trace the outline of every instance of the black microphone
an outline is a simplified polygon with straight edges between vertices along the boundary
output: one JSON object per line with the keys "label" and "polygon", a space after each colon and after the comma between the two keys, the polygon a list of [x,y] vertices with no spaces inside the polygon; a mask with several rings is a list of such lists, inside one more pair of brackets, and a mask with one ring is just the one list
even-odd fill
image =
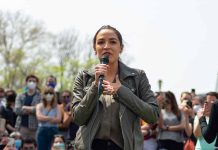
{"label": "black microphone", "polygon": [[[98,95],[100,96],[102,94],[103,90],[102,84],[104,79],[104,75],[100,75],[99,77],[98,86]],[[109,62],[109,56],[107,55],[103,55],[101,59],[100,58],[100,63],[103,64],[108,64]]]}

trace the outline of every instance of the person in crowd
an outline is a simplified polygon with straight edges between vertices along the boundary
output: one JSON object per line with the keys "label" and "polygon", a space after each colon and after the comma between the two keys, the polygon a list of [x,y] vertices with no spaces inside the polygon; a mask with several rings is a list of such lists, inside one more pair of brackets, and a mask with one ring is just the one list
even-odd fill
{"label": "person in crowd", "polygon": [[184,107],[182,106],[186,106],[188,104],[190,106],[192,106],[192,96],[190,92],[185,91],[181,93],[180,98],[180,103],[179,108],[180,110]]}
{"label": "person in crowd", "polygon": [[60,124],[59,123],[59,128],[60,134],[61,134],[66,138],[64,139],[69,139],[70,137],[70,132],[69,134],[70,129],[69,127],[72,120],[71,115],[71,92],[68,90],[64,90],[61,94],[61,102],[63,102],[59,105],[60,107],[62,116],[62,120]]}
{"label": "person in crowd", "polygon": [[8,141],[6,145],[3,150],[17,150],[15,144],[15,139],[11,138],[8,138]]}
{"label": "person in crowd", "polygon": [[29,75],[26,77],[26,81],[27,91],[17,96],[15,103],[15,112],[18,116],[17,117],[16,124],[15,128],[19,130],[23,137],[30,136],[34,138],[35,138],[36,131],[38,123],[36,117],[35,108],[36,110],[36,105],[40,102],[41,98],[41,94],[40,93],[38,89],[37,91],[37,86],[39,82],[39,80],[37,76],[33,75]]}
{"label": "person in crowd", "polygon": [[23,138],[22,141],[21,150],[37,150],[37,144],[35,139],[31,137],[25,137],[27,138]]}
{"label": "person in crowd", "polygon": [[161,110],[163,108],[164,96],[164,92],[155,92],[155,97],[159,107],[160,107]]}
{"label": "person in crowd", "polygon": [[10,89],[5,92],[6,98],[6,107],[2,106],[1,110],[1,114],[2,118],[4,118],[6,120],[6,124],[5,126],[9,134],[15,131],[16,130],[15,127],[16,120],[17,116],[14,110],[15,110],[15,100],[17,95],[15,91],[11,89]]}
{"label": "person in crowd", "polygon": [[[184,150],[192,150],[196,149],[193,147],[195,147],[196,139],[193,133],[194,119],[195,114],[194,113],[192,105],[192,103],[188,103],[188,100],[185,105],[185,103],[182,103],[180,107],[182,109],[180,109],[184,116],[185,121],[184,132],[184,139],[185,141]],[[189,102],[191,102],[190,100]]]}
{"label": "person in crowd", "polygon": [[[51,88],[55,89],[57,84],[57,78],[55,76],[51,75],[49,75],[46,79],[46,85],[47,87],[51,87]],[[60,104],[61,104],[60,92],[59,91],[55,91],[55,92],[57,99],[57,103]]]}
{"label": "person in crowd", "polygon": [[62,115],[61,117],[61,112],[60,107],[58,107],[54,89],[50,87],[46,87],[43,93],[42,100],[43,101],[36,105],[36,114],[38,121],[38,126],[36,138],[37,142],[37,146],[39,150],[50,150],[53,137],[56,134],[58,134],[58,125],[61,121]]}
{"label": "person in crowd", "polygon": [[194,96],[192,100],[193,110],[195,114],[196,115],[199,110],[203,107],[204,103],[204,98],[205,100],[204,96],[200,95],[195,95],[197,96]]}
{"label": "person in crowd", "polygon": [[[194,122],[194,130],[193,132],[196,138],[197,138],[197,142],[195,148],[199,150],[199,149],[201,150],[210,149],[214,149],[214,145],[216,140],[211,141],[210,144],[206,142],[202,135],[200,127],[199,122],[198,116],[196,116]],[[204,111],[204,115],[206,119],[207,124],[208,123],[210,119],[209,116],[210,116],[212,103],[214,103],[216,101],[218,97],[216,92],[208,92],[206,95],[206,99],[204,103],[206,103],[207,104]],[[203,110],[198,110],[201,111]]]}
{"label": "person in crowd", "polygon": [[66,144],[65,143],[65,139],[63,135],[54,135],[54,138],[53,138],[51,150],[67,150]]}
{"label": "person in crowd", "polygon": [[[81,71],[76,78],[74,83],[72,109],[74,122],[80,126],[76,136],[75,143],[77,149],[91,150],[107,149],[122,150],[120,149],[129,150],[138,150],[143,148],[143,138],[140,127],[140,122],[141,118],[146,122],[150,124],[155,123],[159,117],[159,108],[155,99],[154,94],[151,90],[149,82],[144,71],[142,70],[130,68],[123,63],[119,57],[124,48],[122,36],[118,30],[110,25],[106,25],[101,27],[96,33],[93,40],[94,51],[101,63],[103,57],[104,62],[96,65],[95,70],[85,71]],[[103,74],[104,76],[103,84],[101,81]]]}
{"label": "person in crowd", "polygon": [[166,92],[165,93],[165,98],[163,106],[164,109],[161,110],[161,113],[159,121],[159,130],[157,140],[158,138],[158,149],[177,150],[183,150],[183,146],[184,138],[183,134],[185,127],[185,119],[183,113],[182,114],[177,104],[177,102],[174,93],[170,92],[172,91],[168,91]]}
{"label": "person in crowd", "polygon": [[[157,148],[157,139],[156,141],[157,136],[158,126],[158,122],[154,124],[149,124],[145,122],[142,119],[141,124],[141,130],[144,137],[144,143],[143,150],[156,150]],[[163,107],[164,97],[164,93],[162,92],[155,92],[155,97],[157,101],[157,103],[161,110]]]}
{"label": "person in crowd", "polygon": [[[201,131],[202,135],[207,142],[208,143],[213,143],[211,142],[216,141],[214,147],[214,149],[218,149],[218,116],[217,118],[218,110],[218,101],[216,100],[212,102],[211,112],[209,116],[209,124],[206,118],[207,112],[208,114],[207,110],[209,109],[210,105],[209,103],[205,103],[203,109],[200,110],[197,115],[199,120],[199,124]],[[214,93],[214,94],[217,100],[218,98],[218,93]]]}
{"label": "person in crowd", "polygon": [[[194,120],[195,114],[193,108],[193,103],[192,99],[193,93],[192,93],[185,91],[181,93],[180,100],[181,104],[180,102],[179,108],[184,115],[185,121],[185,133],[184,131],[185,144],[184,146],[185,150],[189,148],[187,147],[192,147],[192,149],[190,150],[194,149],[195,143],[196,143],[196,139],[193,133]],[[187,146],[187,144],[191,145],[193,146]]]}
{"label": "person in crowd", "polygon": [[13,138],[14,140],[15,138],[15,146],[17,150],[19,150],[21,146],[22,142],[22,136],[20,132],[16,131],[15,131],[11,133],[9,137]]}
{"label": "person in crowd", "polygon": [[5,92],[4,88],[0,88],[0,108],[2,106],[6,106]]}
{"label": "person in crowd", "polygon": [[1,131],[0,134],[0,150],[3,150],[4,148],[7,144],[9,140],[9,135],[6,129],[5,131]]}
{"label": "person in crowd", "polygon": [[144,137],[144,143],[143,150],[157,150],[157,143],[156,138],[157,132],[156,128],[157,130],[157,125],[159,124],[155,123],[157,124],[148,124],[142,120],[142,123],[141,128],[142,134]]}

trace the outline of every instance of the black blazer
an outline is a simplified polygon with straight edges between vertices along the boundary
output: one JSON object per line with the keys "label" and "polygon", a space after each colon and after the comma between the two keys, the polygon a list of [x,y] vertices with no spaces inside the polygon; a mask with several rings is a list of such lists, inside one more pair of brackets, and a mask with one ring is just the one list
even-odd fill
{"label": "black blazer", "polygon": [[208,125],[207,124],[206,119],[203,115],[199,120],[200,126],[202,134],[204,138],[208,143],[212,143],[216,137],[216,141],[215,146],[218,147],[218,101],[216,101],[212,106],[211,110],[210,117]]}

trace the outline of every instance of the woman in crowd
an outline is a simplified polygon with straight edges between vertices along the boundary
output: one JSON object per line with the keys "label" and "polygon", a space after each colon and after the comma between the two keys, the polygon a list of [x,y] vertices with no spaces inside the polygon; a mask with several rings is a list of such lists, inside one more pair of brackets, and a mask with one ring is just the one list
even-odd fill
{"label": "woman in crowd", "polygon": [[161,111],[161,113],[159,123],[159,128],[160,128],[158,136],[158,149],[177,150],[183,150],[183,143],[184,139],[183,134],[185,125],[185,121],[184,117],[179,109],[175,96],[171,91],[167,91],[169,92],[165,92],[165,98],[163,106],[163,108]]}
{"label": "woman in crowd", "polygon": [[42,99],[42,102],[37,105],[36,108],[36,115],[39,123],[38,125],[37,136],[36,138],[37,142],[37,146],[39,150],[50,150],[53,137],[56,134],[58,134],[58,125],[61,121],[61,114],[60,107],[58,107],[57,102],[55,95],[54,89],[50,87],[47,87],[44,91]]}
{"label": "woman in crowd", "polygon": [[[207,142],[203,136],[200,128],[200,123],[198,117],[199,116],[196,116],[194,122],[194,130],[193,132],[196,138],[197,138],[197,142],[195,148],[197,150],[214,149],[214,145],[216,140],[210,141],[208,144]],[[206,95],[206,97],[205,102],[207,107],[205,107],[204,112],[204,116],[205,120],[203,121],[206,121],[208,123],[210,119],[211,107],[212,103],[214,103],[216,101],[217,97],[218,97],[216,92],[208,92]],[[203,111],[201,110],[198,112],[200,113]]]}
{"label": "woman in crowd", "polygon": [[[158,120],[159,114],[159,109],[153,93],[150,88],[150,85],[144,71],[137,69],[130,68],[120,61],[120,55],[124,48],[122,37],[119,31],[111,26],[107,25],[101,27],[96,33],[93,40],[94,51],[99,60],[103,58],[103,63],[96,65],[94,70],[80,72],[76,78],[74,85],[72,106],[74,120],[80,127],[77,133],[76,139],[75,141],[77,149],[84,150],[99,150],[105,149],[122,150],[120,149],[129,150],[138,150],[143,148],[143,138],[140,126],[140,117],[147,123],[154,123]],[[103,89],[101,94],[101,81],[98,80],[104,76],[104,79],[102,85]]]}
{"label": "woman in crowd", "polygon": [[6,107],[2,106],[1,107],[3,108],[0,108],[1,109],[1,113],[2,119],[3,117],[6,121],[6,126],[5,124],[6,130],[7,130],[9,134],[15,131],[16,130],[15,127],[16,120],[17,116],[14,110],[15,110],[15,103],[16,95],[17,95],[15,91],[11,89],[10,89],[5,92],[6,100]]}
{"label": "woman in crowd", "polygon": [[202,134],[202,135],[207,142],[210,143],[212,143],[216,138],[215,146],[214,144],[214,149],[218,149],[218,116],[217,118],[218,110],[218,101],[217,101],[213,103],[211,110],[209,124],[207,124],[206,117],[206,111],[208,108],[208,103],[205,103],[204,107],[201,112],[200,110],[198,113],[198,115],[199,121]]}
{"label": "woman in crowd", "polygon": [[59,123],[59,128],[60,134],[61,134],[66,138],[64,139],[69,139],[70,137],[69,133],[70,129],[69,127],[72,120],[71,117],[70,103],[71,101],[71,92],[68,90],[64,90],[61,94],[61,104],[59,105],[60,107],[61,112],[62,116],[62,119],[60,125]]}
{"label": "woman in crowd", "polygon": [[63,135],[60,135],[58,134],[53,136],[55,137],[53,138],[51,150],[66,150],[67,148],[65,144],[65,139]]}

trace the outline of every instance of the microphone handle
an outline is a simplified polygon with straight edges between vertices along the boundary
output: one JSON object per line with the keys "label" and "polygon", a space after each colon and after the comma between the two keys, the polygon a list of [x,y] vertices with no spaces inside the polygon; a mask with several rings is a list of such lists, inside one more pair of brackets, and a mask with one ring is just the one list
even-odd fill
{"label": "microphone handle", "polygon": [[103,90],[102,84],[104,79],[104,75],[100,75],[99,77],[98,86],[98,95],[100,96],[102,94]]}

